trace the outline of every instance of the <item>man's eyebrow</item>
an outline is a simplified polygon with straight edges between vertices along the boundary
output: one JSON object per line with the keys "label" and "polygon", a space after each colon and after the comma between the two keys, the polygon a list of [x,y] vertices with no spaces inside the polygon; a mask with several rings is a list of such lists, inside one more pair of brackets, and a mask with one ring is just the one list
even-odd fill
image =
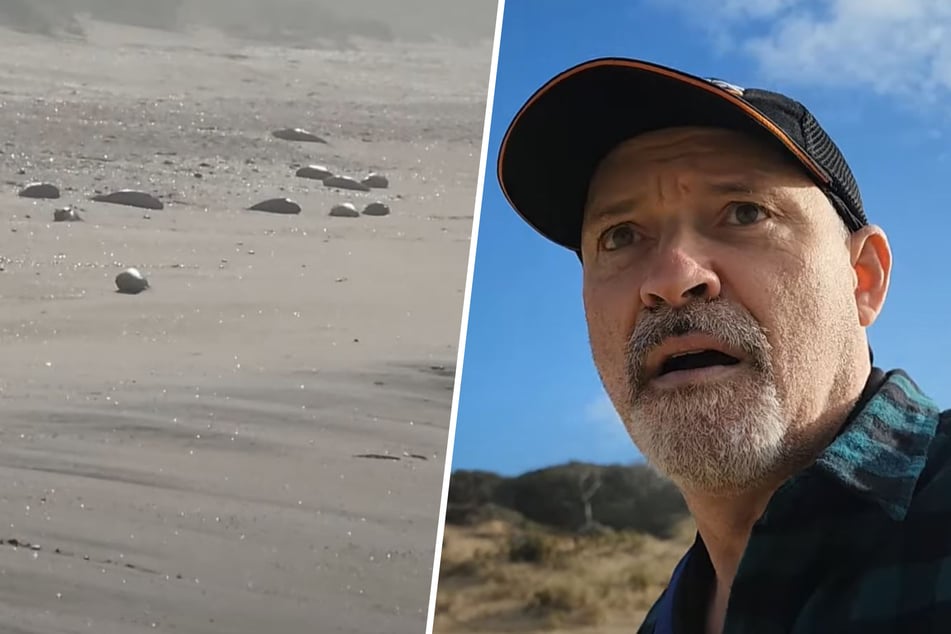
{"label": "man's eyebrow", "polygon": [[750,195],[754,194],[757,188],[752,183],[745,181],[729,180],[731,181],[722,181],[707,183],[705,187],[712,193],[721,194],[743,194]]}
{"label": "man's eyebrow", "polygon": [[[645,195],[635,194],[607,205],[596,207],[587,213],[586,222],[598,222],[607,219],[628,214],[644,204]],[[758,189],[753,182],[736,180],[709,181],[700,187],[708,193],[716,195],[753,195]]]}
{"label": "man's eyebrow", "polygon": [[586,222],[600,222],[604,220],[623,215],[628,214],[642,204],[644,196],[630,196],[607,205],[599,206],[586,214]]}

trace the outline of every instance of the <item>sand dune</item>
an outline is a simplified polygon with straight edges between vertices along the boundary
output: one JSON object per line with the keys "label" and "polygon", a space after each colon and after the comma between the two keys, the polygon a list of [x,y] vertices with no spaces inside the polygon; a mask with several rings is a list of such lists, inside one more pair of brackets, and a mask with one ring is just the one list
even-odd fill
{"label": "sand dune", "polygon": [[[171,34],[87,22],[87,42],[0,32],[0,179],[0,345],[4,361],[0,379],[0,501],[0,631],[13,633],[122,632],[420,632],[424,629],[490,55],[489,48],[393,45],[334,52],[254,46],[211,33]],[[358,178],[373,170],[388,175],[390,188],[365,192],[333,190],[294,175],[297,167],[315,163]],[[150,211],[89,201],[94,194],[127,187],[159,196],[165,208]],[[377,199],[392,207],[389,217],[329,218],[332,205],[352,201],[358,209]],[[153,288],[134,297],[115,293],[114,276],[131,265],[147,275]],[[279,215],[246,210],[261,199],[287,196],[301,204],[300,215]],[[17,198],[19,188],[37,180],[60,186],[63,198],[51,201]],[[284,142],[269,135],[283,127],[304,127],[329,140],[326,145]],[[77,206],[85,222],[53,222],[53,209]]]}

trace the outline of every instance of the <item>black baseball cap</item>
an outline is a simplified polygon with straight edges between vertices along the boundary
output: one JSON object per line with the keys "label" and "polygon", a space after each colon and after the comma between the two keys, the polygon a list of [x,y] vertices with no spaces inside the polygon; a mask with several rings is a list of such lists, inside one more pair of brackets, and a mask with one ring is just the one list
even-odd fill
{"label": "black baseball cap", "polygon": [[580,255],[580,233],[589,182],[599,162],[619,143],[643,133],[670,127],[691,126],[719,127],[747,133],[777,147],[797,161],[828,197],[851,232],[868,223],[855,179],[841,152],[808,109],[799,102],[777,92],[753,88],[743,88],[719,79],[703,78],[660,65],[636,59],[613,57],[590,60],[559,73],[535,92],[514,117],[501,142],[497,168],[502,192],[515,211],[544,237]]}

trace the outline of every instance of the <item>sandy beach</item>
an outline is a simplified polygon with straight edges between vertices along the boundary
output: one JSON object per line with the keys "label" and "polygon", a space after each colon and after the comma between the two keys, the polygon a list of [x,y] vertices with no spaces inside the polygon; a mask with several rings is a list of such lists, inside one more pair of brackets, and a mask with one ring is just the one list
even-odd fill
{"label": "sandy beach", "polygon": [[[407,633],[424,631],[492,45],[362,43],[356,50],[312,50],[245,43],[211,31],[176,34],[90,22],[86,41],[0,31],[0,340],[4,366],[0,376],[0,632],[14,634],[177,632],[200,633]],[[359,178],[374,170],[387,175],[390,187],[369,192],[340,191],[294,175],[297,167],[316,163]],[[160,197],[165,209],[149,210],[89,201],[92,194],[134,188]],[[330,206],[350,201],[359,209],[378,199],[392,208],[389,216],[329,217]],[[114,279],[125,267],[137,267],[153,287],[138,295],[117,294]],[[247,211],[254,202],[288,196],[303,207],[297,216]],[[50,182],[63,191],[59,200],[22,199],[17,192],[30,182]],[[303,127],[327,139],[327,144],[281,141],[271,130]],[[55,207],[77,207],[83,222],[52,222]]]}

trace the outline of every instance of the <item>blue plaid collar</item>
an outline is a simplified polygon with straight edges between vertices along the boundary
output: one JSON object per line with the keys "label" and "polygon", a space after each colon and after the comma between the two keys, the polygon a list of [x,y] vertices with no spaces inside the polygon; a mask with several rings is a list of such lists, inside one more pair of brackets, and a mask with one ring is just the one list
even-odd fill
{"label": "blue plaid collar", "polygon": [[885,375],[879,386],[865,402],[859,404],[836,438],[820,455],[815,464],[814,469],[833,478],[847,490],[876,503],[896,521],[904,519],[912,500],[918,480],[927,462],[927,456],[939,422],[940,411],[935,402],[923,393],[903,370],[894,370]]}

